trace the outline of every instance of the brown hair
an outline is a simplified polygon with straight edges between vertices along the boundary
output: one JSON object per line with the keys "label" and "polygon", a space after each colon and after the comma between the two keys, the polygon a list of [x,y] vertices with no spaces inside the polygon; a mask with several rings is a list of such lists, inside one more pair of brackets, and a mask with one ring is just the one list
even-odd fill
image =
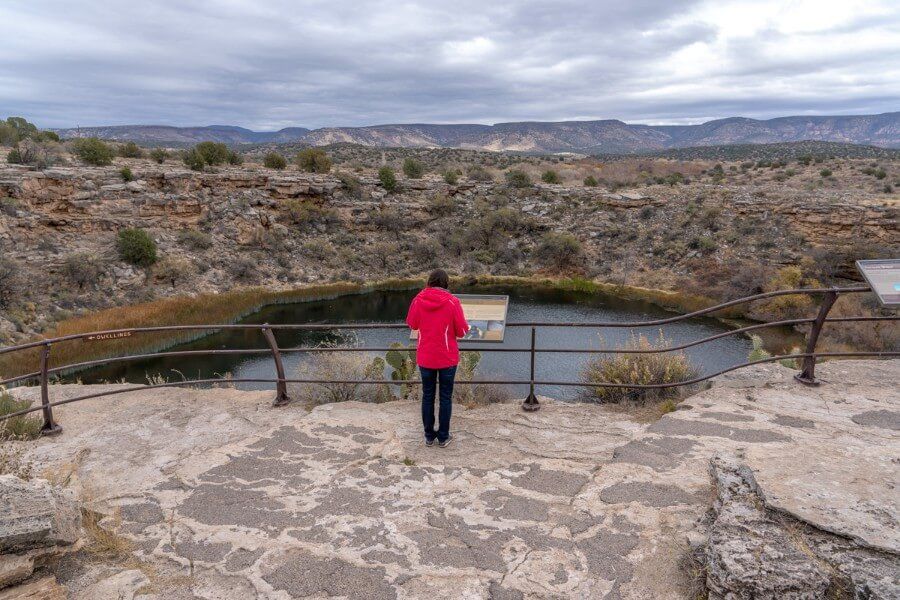
{"label": "brown hair", "polygon": [[449,287],[449,275],[442,269],[435,269],[428,277],[426,285],[428,287],[438,287],[448,289]]}

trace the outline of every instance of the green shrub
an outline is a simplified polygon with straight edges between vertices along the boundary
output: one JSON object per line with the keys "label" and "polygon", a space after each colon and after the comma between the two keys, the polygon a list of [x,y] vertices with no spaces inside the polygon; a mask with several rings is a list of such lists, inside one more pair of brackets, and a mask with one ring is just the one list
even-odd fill
{"label": "green shrub", "polygon": [[14,145],[19,142],[18,132],[4,121],[0,121],[0,145]]}
{"label": "green shrub", "polygon": [[[670,352],[627,354],[600,355],[588,361],[582,372],[582,382],[587,383],[609,383],[646,385],[675,383],[692,379],[698,376],[699,371],[682,351]],[[589,387],[591,397],[601,403],[614,403],[630,400],[642,403],[679,397],[686,391],[681,387],[659,388],[599,387]],[[623,349],[637,350],[666,349],[670,347],[670,343],[661,334],[655,343],[644,336],[633,337]]]}
{"label": "green shrub", "polygon": [[191,262],[184,258],[173,256],[166,256],[154,264],[153,268],[153,272],[156,277],[161,280],[170,283],[172,287],[176,286],[177,282],[188,278],[193,272],[193,266]]}
{"label": "green shrub", "polygon": [[24,159],[21,152],[18,148],[14,148],[7,153],[7,164],[27,164]]}
{"label": "green shrub", "polygon": [[378,172],[378,179],[386,191],[391,192],[395,191],[398,187],[398,184],[396,176],[392,168],[388,166],[382,166]]}
{"label": "green shrub", "polygon": [[24,284],[22,280],[22,269],[18,262],[11,258],[0,254],[0,308],[9,308],[23,295]]}
{"label": "green shrub", "polygon": [[584,186],[589,187],[597,187],[599,184],[598,180],[592,175],[590,175],[585,178],[583,182]]}
{"label": "green shrub", "polygon": [[411,157],[405,159],[402,165],[402,170],[407,177],[413,179],[419,179],[425,174],[425,166],[419,161]]}
{"label": "green shrub", "polygon": [[[674,186],[678,184],[686,184],[690,182],[685,178],[683,174],[679,172],[675,172],[667,176],[664,180],[665,183],[671,186]],[[714,182],[720,182],[724,175],[721,173],[713,173],[712,177]]]}
{"label": "green shrub", "polygon": [[124,166],[120,171],[120,175],[125,182],[129,182],[134,180],[135,178],[134,174],[128,166]]}
{"label": "green shrub", "polygon": [[150,158],[154,161],[159,164],[163,164],[169,156],[168,151],[162,148],[155,148],[150,151]]}
{"label": "green shrub", "polygon": [[449,185],[457,185],[459,180],[458,174],[453,170],[448,170],[443,173],[443,178],[445,182]]}
{"label": "green shrub", "polygon": [[6,120],[6,131],[4,134],[4,142],[13,144],[25,139],[37,137],[38,133],[38,128],[33,124],[29,122],[23,117],[8,117]]}
{"label": "green shrub", "polygon": [[84,252],[68,255],[63,264],[62,272],[67,279],[78,286],[78,290],[83,290],[86,285],[96,282],[102,271],[100,260],[95,255]]}
{"label": "green shrub", "polygon": [[506,184],[510,187],[515,188],[525,188],[533,186],[530,176],[524,171],[520,169],[511,169],[505,173]]}
{"label": "green shrub", "polygon": [[691,241],[689,245],[691,249],[699,250],[702,252],[707,253],[715,251],[717,247],[715,240],[707,236],[698,236]]}
{"label": "green shrub", "polygon": [[553,170],[547,170],[542,174],[541,179],[544,183],[551,184],[560,184],[561,180],[557,172]]}
{"label": "green shrub", "polygon": [[263,165],[267,168],[278,170],[282,170],[286,168],[287,162],[285,158],[280,154],[276,152],[270,152],[265,155],[263,162]]}
{"label": "green shrub", "polygon": [[561,269],[572,267],[577,265],[581,262],[582,250],[581,242],[574,236],[568,233],[554,232],[548,232],[542,238],[534,252],[534,256],[536,260],[546,266]]}
{"label": "green shrub", "polygon": [[361,181],[356,177],[348,173],[341,172],[337,174],[337,177],[348,192],[351,197],[358,199],[362,199],[364,190]]}
{"label": "green shrub", "polygon": [[340,220],[338,212],[332,208],[323,206],[311,201],[294,199],[287,202],[286,206],[290,220],[294,224],[300,225],[317,224],[331,225],[336,223]]}
{"label": "green shrub", "polygon": [[235,166],[243,165],[243,156],[240,154],[230,149],[228,153],[227,160],[228,164]]}
{"label": "green shrub", "polygon": [[114,156],[113,150],[109,145],[94,137],[76,139],[73,143],[73,149],[76,156],[86,163],[97,166],[105,166],[111,164]]}
{"label": "green shrub", "polygon": [[371,218],[373,224],[379,229],[390,232],[399,233],[405,227],[406,223],[399,211],[391,206],[381,205],[377,211],[373,211]]}
{"label": "green shrub", "polygon": [[230,151],[226,144],[209,141],[198,143],[193,149],[199,154],[205,164],[211,166],[215,166],[223,164],[227,162],[229,158]]}
{"label": "green shrub", "polygon": [[127,158],[143,158],[143,152],[141,148],[134,142],[127,142],[119,148],[119,156]]}
{"label": "green shrub", "polygon": [[156,262],[157,258],[157,248],[156,244],[149,234],[145,230],[138,228],[122,229],[118,234],[117,243],[117,247],[121,258],[128,263],[145,267],[149,266]]}
{"label": "green shrub", "polygon": [[[26,440],[39,438],[42,425],[42,420],[33,413],[28,413],[0,422],[0,443],[6,439]],[[15,413],[30,407],[31,403],[26,400],[16,400],[3,389],[0,393],[0,416]]]}
{"label": "green shrub", "polygon": [[202,171],[206,165],[204,158],[194,147],[184,153],[182,158],[185,165],[195,171]]}
{"label": "green shrub", "polygon": [[244,283],[252,283],[257,281],[258,277],[258,266],[257,262],[247,257],[239,257],[227,265],[227,270],[234,279],[236,281]]}
{"label": "green shrub", "polygon": [[211,248],[213,245],[213,240],[210,235],[201,231],[189,229],[185,229],[180,231],[178,235],[179,242],[187,248],[194,250],[205,250]]}
{"label": "green shrub", "polygon": [[832,174],[832,170],[827,168],[822,168],[819,173],[821,177],[826,178],[831,176]]}
{"label": "green shrub", "polygon": [[488,183],[495,181],[493,175],[485,168],[479,165],[475,165],[468,169],[466,176],[470,181]]}
{"label": "green shrub", "polygon": [[324,174],[330,172],[332,166],[332,162],[325,150],[318,148],[307,148],[298,152],[295,158],[295,162],[302,171],[306,172]]}
{"label": "green shrub", "polygon": [[60,138],[58,134],[52,131],[48,131],[44,130],[37,133],[34,137],[35,141],[42,142],[60,142]]}
{"label": "green shrub", "polygon": [[436,194],[427,201],[426,209],[428,213],[436,217],[445,217],[453,213],[455,203],[450,197],[445,194]]}
{"label": "green shrub", "polygon": [[17,216],[17,212],[23,207],[20,202],[14,198],[0,196],[0,213],[13,217]]}
{"label": "green shrub", "polygon": [[878,168],[874,173],[874,177],[879,180],[885,179],[887,174],[885,170],[882,168]]}
{"label": "green shrub", "polygon": [[19,164],[35,166],[39,169],[44,169],[56,163],[58,158],[58,153],[53,149],[39,143],[30,138],[21,141],[7,154],[7,162],[10,164]]}

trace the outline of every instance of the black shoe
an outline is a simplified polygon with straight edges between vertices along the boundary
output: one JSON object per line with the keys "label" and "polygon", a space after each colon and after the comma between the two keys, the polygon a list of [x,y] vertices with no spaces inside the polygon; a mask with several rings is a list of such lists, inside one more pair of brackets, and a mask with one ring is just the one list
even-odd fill
{"label": "black shoe", "polygon": [[451,433],[446,440],[440,441],[438,442],[438,446],[442,448],[446,448],[452,442],[453,438],[453,437]]}
{"label": "black shoe", "polygon": [[435,441],[434,439],[428,439],[426,436],[425,441],[425,445],[429,447],[433,446]]}

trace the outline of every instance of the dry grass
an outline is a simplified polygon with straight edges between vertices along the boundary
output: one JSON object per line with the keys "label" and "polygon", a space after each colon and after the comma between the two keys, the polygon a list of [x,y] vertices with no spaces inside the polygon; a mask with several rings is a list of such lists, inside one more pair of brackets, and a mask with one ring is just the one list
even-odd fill
{"label": "dry grass", "polygon": [[605,181],[628,185],[637,185],[644,182],[653,177],[666,177],[680,172],[684,177],[693,178],[698,177],[702,171],[712,166],[713,163],[708,163],[700,161],[679,161],[663,159],[651,159],[632,159],[620,160],[599,164],[597,170],[597,178]]}
{"label": "dry grass", "polygon": [[[370,353],[358,352],[320,352],[311,354],[308,359],[299,365],[297,371],[297,379],[308,379],[340,380],[344,379],[359,380],[380,380],[384,378],[384,364],[378,364],[373,361],[374,356]],[[384,402],[394,399],[386,385],[347,383],[305,383],[292,385],[289,394],[293,397],[311,406],[329,403],[354,401],[367,402]]]}
{"label": "dry grass", "polygon": [[[608,383],[645,385],[682,382],[697,376],[698,370],[682,351],[672,352],[637,354],[620,354],[593,358],[585,365],[581,380],[585,383]],[[600,403],[618,403],[627,401],[645,403],[683,397],[685,391],[682,387],[662,388],[595,387],[589,388],[591,398]],[[665,350],[671,346],[660,331],[659,337],[655,342],[642,335],[634,337],[625,345],[623,349],[642,350]],[[660,410],[674,410],[674,404],[661,406]]]}
{"label": "dry grass", "polygon": [[[829,324],[824,327],[818,350],[843,351],[850,349],[861,349],[873,351],[886,351],[900,349],[900,323],[893,321],[876,322],[856,322]],[[870,294],[853,294],[839,297],[829,314],[830,318],[853,316],[875,316],[883,314],[889,316],[894,313],[881,308]]]}
{"label": "dry grass", "polygon": [[[0,422],[0,439],[17,440],[24,440],[35,439],[40,436],[42,419],[29,413]],[[26,409],[31,406],[31,402],[24,400],[16,400],[0,386],[0,417]]]}
{"label": "dry grass", "polygon": [[[96,331],[185,324],[229,324],[270,304],[318,300],[379,289],[409,288],[419,281],[395,279],[378,282],[367,285],[342,282],[275,292],[262,288],[248,288],[220,294],[191,297],[173,297],[147,303],[109,309],[63,321],[45,334],[46,338]],[[153,352],[200,337],[205,334],[195,331],[142,333],[120,339],[90,342],[77,340],[56,344],[52,351],[53,363],[59,365],[142,352]],[[24,351],[0,355],[0,377],[9,377],[38,370],[39,354],[37,348]]]}
{"label": "dry grass", "polygon": [[[92,554],[104,559],[121,558],[130,554],[132,549],[131,542],[119,534],[122,523],[121,513],[117,508],[110,517],[83,507],[82,512],[82,525],[87,538],[85,549]],[[107,521],[107,526],[101,525],[101,521]]]}
{"label": "dry grass", "polygon": [[689,548],[685,547],[682,554],[681,565],[683,571],[687,579],[687,584],[686,597],[690,600],[707,600],[709,596],[708,590],[706,585],[707,573],[707,568],[704,559],[703,550],[693,551]]}
{"label": "dry grass", "polygon": [[[481,276],[470,280],[475,283],[487,285],[514,285],[520,287],[553,287],[566,290],[608,295],[627,300],[644,301],[671,310],[684,313],[691,312],[714,306],[718,302],[708,297],[680,292],[596,281],[580,278],[521,277],[515,276]],[[715,317],[734,318],[745,316],[744,307],[739,306],[715,312]]]}

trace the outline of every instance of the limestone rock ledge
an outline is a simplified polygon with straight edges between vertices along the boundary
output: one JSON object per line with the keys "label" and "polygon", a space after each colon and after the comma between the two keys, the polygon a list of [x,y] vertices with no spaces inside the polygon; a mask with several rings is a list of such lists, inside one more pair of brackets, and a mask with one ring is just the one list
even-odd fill
{"label": "limestone rock ledge", "polygon": [[54,576],[45,576],[27,581],[37,570],[50,566],[63,555],[77,548],[81,532],[81,513],[73,491],[52,486],[48,481],[41,479],[26,481],[13,475],[1,475],[0,480],[0,600],[35,598],[48,599],[65,597],[64,589],[57,585]]}
{"label": "limestone rock ledge", "polygon": [[[56,575],[74,600],[225,600],[315,598],[414,600],[421,598],[521,599],[696,600],[699,582],[707,585],[712,600],[898,599],[898,437],[900,361],[830,361],[817,368],[822,385],[811,389],[793,381],[793,371],[777,365],[761,365],[724,376],[648,426],[603,406],[543,400],[540,412],[524,413],[515,403],[454,410],[455,443],[446,449],[423,446],[418,404],[407,401],[372,404],[347,402],[308,408],[298,402],[274,410],[271,391],[248,392],[229,388],[144,390],[60,406],[55,416],[65,429],[63,435],[27,442],[25,456],[36,471],[53,473],[89,493],[91,511],[120,516],[114,532],[129,542],[127,557],[108,564],[76,553],[65,556]],[[50,389],[55,401],[85,393],[84,386],[62,385]],[[37,388],[15,388],[15,396],[36,401]],[[688,556],[700,556],[696,571],[682,568]]]}
{"label": "limestone rock ledge", "polygon": [[900,556],[885,549],[879,550],[862,546],[854,540],[829,533],[767,507],[752,470],[735,455],[718,455],[710,461],[710,471],[716,483],[717,497],[714,507],[715,517],[704,554],[710,600],[732,600],[758,598],[813,600],[833,598],[855,598],[871,600],[892,599],[900,596]]}

